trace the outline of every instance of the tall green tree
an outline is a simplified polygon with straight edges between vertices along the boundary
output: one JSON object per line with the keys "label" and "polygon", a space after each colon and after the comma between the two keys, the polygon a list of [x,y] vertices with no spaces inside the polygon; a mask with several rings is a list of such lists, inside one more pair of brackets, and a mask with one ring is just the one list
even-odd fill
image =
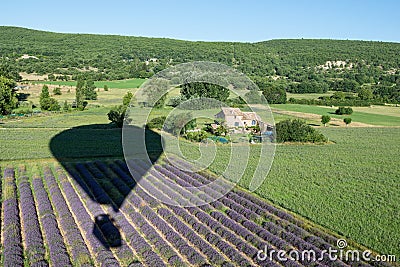
{"label": "tall green tree", "polygon": [[75,96],[76,108],[79,110],[83,110],[84,108],[84,91],[85,81],[82,79],[78,79],[77,81],[76,92]]}
{"label": "tall green tree", "polygon": [[123,105],[128,106],[133,98],[134,96],[132,92],[129,91],[124,95],[123,100]]}
{"label": "tall green tree", "polygon": [[324,124],[325,128],[326,126],[326,124],[329,123],[330,119],[331,121],[331,117],[327,115],[322,115],[321,119],[321,123]]}
{"label": "tall green tree", "polygon": [[286,93],[285,89],[279,86],[271,86],[264,88],[262,92],[264,96],[268,103],[273,104],[282,104],[286,103],[287,94]]}
{"label": "tall green tree", "polygon": [[268,103],[273,104],[279,104],[286,103],[287,94],[286,93],[285,84],[281,83],[274,83],[267,80],[263,78],[257,78],[256,77],[255,82],[261,91]]}
{"label": "tall green tree", "polygon": [[18,71],[15,67],[15,66],[8,64],[10,63],[4,62],[0,62],[0,76],[16,81],[21,81],[22,79]]}
{"label": "tall green tree", "polygon": [[61,107],[60,106],[57,100],[51,97],[50,98],[49,89],[47,85],[42,86],[42,90],[40,96],[40,101],[39,99],[40,105],[42,110],[53,111],[59,111]]}
{"label": "tall green tree", "polygon": [[181,86],[181,88],[180,93],[187,99],[201,97],[207,98],[211,98],[224,102],[227,100],[230,94],[230,90],[229,89],[219,85],[203,82],[195,82],[191,83],[188,83]]}
{"label": "tall green tree", "polygon": [[97,98],[97,92],[95,91],[96,87],[93,80],[91,79],[85,80],[84,91],[85,100],[96,100]]}
{"label": "tall green tree", "polygon": [[43,85],[40,96],[39,101],[40,105],[42,110],[48,110],[50,105],[50,101],[49,100],[50,98],[49,89],[47,85]]}
{"label": "tall green tree", "polygon": [[16,94],[14,90],[15,84],[14,80],[1,76],[0,77],[0,114],[5,115],[10,114],[15,107],[16,109],[18,102],[16,96]]}
{"label": "tall green tree", "polygon": [[352,119],[350,118],[344,118],[344,120],[343,120],[346,125],[346,128],[352,121]]}
{"label": "tall green tree", "polygon": [[372,99],[374,95],[373,96],[373,91],[371,89],[367,88],[361,88],[358,92],[358,97],[362,100],[368,100]]}

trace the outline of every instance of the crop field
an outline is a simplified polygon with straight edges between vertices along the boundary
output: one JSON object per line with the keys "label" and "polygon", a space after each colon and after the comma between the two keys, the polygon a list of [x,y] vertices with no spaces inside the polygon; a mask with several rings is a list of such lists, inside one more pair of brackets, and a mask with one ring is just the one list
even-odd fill
{"label": "crop field", "polygon": [[[352,262],[331,261],[321,251],[335,246],[338,236],[329,234],[313,224],[267,202],[241,189],[236,189],[220,199],[199,207],[181,207],[162,204],[146,194],[130,175],[124,162],[120,160],[107,161],[64,163],[62,168],[59,164],[47,163],[3,167],[2,172],[2,242],[1,253],[4,266],[80,266],[256,266],[281,266],[275,253],[271,260],[257,260],[257,252],[261,249],[283,249],[288,251],[315,250],[320,265],[339,266],[347,266]],[[172,198],[186,199],[187,194],[185,187],[206,184],[215,179],[209,174],[184,173],[166,161],[149,167],[143,161],[133,161],[135,168],[133,174],[137,180],[148,170],[145,181],[146,187]],[[166,179],[184,187],[181,191],[172,191],[163,183]],[[302,266],[310,264],[307,260],[292,261],[284,262],[284,266]],[[199,198],[210,197],[221,189],[216,187],[198,195]]]}
{"label": "crop field", "polygon": [[[392,113],[400,114],[400,108],[396,107],[385,107],[359,108],[353,108],[354,111],[352,115],[336,115],[335,112],[336,108],[317,106],[294,104],[271,104],[270,106],[273,108],[283,110],[321,115],[328,115],[333,118],[337,118],[342,119],[346,117],[351,117],[354,122],[359,122],[372,125],[385,126],[400,126],[400,119],[398,115],[396,116]],[[376,108],[381,111],[372,111]],[[387,112],[381,112],[384,108]]]}
{"label": "crop field", "polygon": [[[142,84],[146,79],[135,78],[135,79],[120,80],[110,81],[96,81],[94,82],[96,87],[99,88],[103,88],[105,84],[106,85],[110,88],[121,89],[131,89],[140,87]],[[34,82],[32,83],[39,84],[59,85],[61,86],[76,86],[76,81],[42,81],[38,82]]]}
{"label": "crop field", "polygon": [[322,96],[328,96],[328,97],[333,95],[334,91],[329,91],[325,93],[307,93],[303,94],[297,93],[287,93],[287,99],[293,98],[298,99],[317,99]]}

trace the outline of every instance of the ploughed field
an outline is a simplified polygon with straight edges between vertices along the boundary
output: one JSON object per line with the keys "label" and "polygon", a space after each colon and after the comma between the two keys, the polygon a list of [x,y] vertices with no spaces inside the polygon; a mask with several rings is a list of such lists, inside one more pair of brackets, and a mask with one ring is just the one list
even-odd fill
{"label": "ploughed field", "polygon": [[[329,234],[305,220],[272,205],[244,190],[237,188],[218,200],[199,207],[180,207],[164,204],[149,196],[132,178],[125,163],[120,160],[62,164],[40,163],[1,168],[1,180],[1,262],[3,266],[298,266],[311,265],[306,261],[279,261],[276,255],[271,259],[257,260],[258,250],[269,250],[301,251],[313,249],[319,259],[323,250],[331,247],[335,249],[338,237]],[[169,190],[162,181],[168,180],[185,187],[207,184],[215,178],[210,174],[186,173],[165,161],[152,167],[145,178],[146,188],[153,188],[157,193],[164,194],[173,199],[184,199],[188,196],[187,192]],[[310,264],[314,266],[347,266],[351,263],[338,260],[330,261],[326,253],[322,260]],[[140,160],[134,162],[136,167],[134,173],[140,179],[140,174],[146,172],[147,166]],[[218,186],[211,190],[197,194],[199,198],[210,196],[219,190]]]}

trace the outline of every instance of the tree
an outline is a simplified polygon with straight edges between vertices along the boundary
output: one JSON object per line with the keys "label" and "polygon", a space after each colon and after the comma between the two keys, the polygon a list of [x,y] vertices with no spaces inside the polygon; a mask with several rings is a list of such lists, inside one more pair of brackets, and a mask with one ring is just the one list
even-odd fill
{"label": "tree", "polygon": [[152,80],[148,83],[145,83],[144,87],[141,89],[143,89],[143,93],[145,97],[146,105],[151,106],[156,108],[160,108],[164,106],[167,97],[167,93],[170,85],[169,84],[169,80],[160,78],[154,80]]}
{"label": "tree", "polygon": [[42,100],[41,108],[42,110],[53,111],[59,111],[61,108],[57,100],[53,98],[49,97]]}
{"label": "tree", "polygon": [[67,100],[64,101],[63,110],[65,112],[69,112],[70,110],[70,106],[67,101]]}
{"label": "tree", "polygon": [[49,89],[47,85],[43,85],[40,96],[40,102],[43,99],[45,99],[50,97],[49,90]]}
{"label": "tree", "polygon": [[343,120],[346,125],[346,128],[352,121],[352,119],[350,118],[344,118],[344,120]]}
{"label": "tree", "polygon": [[109,89],[108,85],[106,83],[103,88],[104,88],[104,91],[108,91]]}
{"label": "tree", "polygon": [[84,110],[85,106],[83,105],[84,101],[84,87],[85,83],[84,80],[79,78],[77,81],[76,91],[76,95],[75,100],[76,108],[79,110]]}
{"label": "tree", "polygon": [[113,108],[109,111],[107,115],[109,120],[116,124],[117,127],[122,128],[125,116],[126,111],[128,106],[120,105]]}
{"label": "tree", "polygon": [[276,140],[279,142],[326,142],[326,137],[321,133],[314,128],[308,125],[305,121],[298,119],[289,119],[280,122],[276,124],[276,128],[277,136]]}
{"label": "tree", "polygon": [[56,95],[62,95],[61,89],[58,87],[57,87],[53,89],[53,94]]}
{"label": "tree", "polygon": [[284,88],[274,87],[276,86],[272,86],[270,87],[264,88],[263,93],[263,94],[266,99],[268,103],[273,104],[282,104],[286,103],[286,99],[287,97],[286,92]]}
{"label": "tree", "polygon": [[44,85],[41,92],[39,101],[41,109],[43,110],[52,111],[59,111],[61,107],[56,99],[50,97],[48,85]]}
{"label": "tree", "polygon": [[156,108],[163,108],[165,104],[167,97],[168,93],[163,94],[160,98],[159,96],[159,98],[154,104],[153,106]]}
{"label": "tree", "polygon": [[172,97],[170,98],[168,103],[166,104],[169,106],[176,107],[180,105],[184,100],[182,96],[175,96],[177,97]]}
{"label": "tree", "polygon": [[258,90],[251,90],[244,95],[244,100],[249,104],[258,104],[262,103],[262,98]]}
{"label": "tree", "polygon": [[331,121],[331,117],[327,115],[322,115],[321,119],[321,123],[324,124],[325,128],[326,126],[326,124],[329,123],[330,119]]}
{"label": "tree", "polygon": [[185,135],[186,139],[193,141],[200,142],[208,137],[208,133],[203,130],[199,130],[201,131],[189,132]]}
{"label": "tree", "polygon": [[16,94],[14,90],[15,84],[14,80],[0,76],[0,114],[5,115],[10,114],[15,107],[16,109],[18,102],[16,96]]}
{"label": "tree", "polygon": [[93,80],[89,79],[87,80],[86,81],[84,87],[84,92],[85,100],[96,100],[97,98],[97,92],[95,91],[96,87]]}
{"label": "tree", "polygon": [[5,78],[15,81],[21,81],[22,79],[22,77],[20,75],[18,70],[13,66],[7,63],[3,62],[1,62],[0,65],[0,76],[2,76]]}
{"label": "tree", "polygon": [[49,89],[47,85],[43,85],[41,93],[39,99],[40,106],[42,110],[50,110],[51,101],[50,98]]}
{"label": "tree", "polygon": [[195,98],[211,98],[224,102],[227,100],[230,94],[230,90],[229,89],[219,85],[205,82],[195,82],[191,83],[187,83],[182,85],[180,91],[181,95],[183,95],[186,99]]}
{"label": "tree", "polygon": [[372,99],[374,95],[373,96],[373,91],[371,89],[367,88],[361,88],[358,92],[358,97],[362,100],[368,100]]}
{"label": "tree", "polygon": [[123,98],[123,104],[118,106],[116,106],[109,111],[107,115],[109,120],[116,124],[118,126],[116,127],[122,128],[124,122],[126,111],[131,100],[134,97],[132,93],[130,92],[128,92]]}
{"label": "tree", "polygon": [[160,117],[156,117],[150,120],[146,125],[147,128],[150,129],[156,129],[160,130],[164,127],[163,126],[166,119],[165,115]]}
{"label": "tree", "polygon": [[193,129],[196,127],[196,120],[192,118],[192,114],[190,113],[182,113],[178,114],[173,114],[171,115],[165,120],[163,128],[164,131],[171,133],[174,135],[185,134],[188,130]]}
{"label": "tree", "polygon": [[338,99],[342,100],[345,99],[345,93],[341,91],[336,91],[338,92],[334,92],[332,96],[331,97],[331,98]]}
{"label": "tree", "polygon": [[124,95],[123,100],[123,105],[127,106],[129,105],[131,101],[134,96],[132,92],[129,91]]}
{"label": "tree", "polygon": [[214,132],[215,135],[218,136],[222,136],[222,135],[226,136],[228,134],[228,130],[225,126],[221,125],[218,125],[220,126],[216,128]]}

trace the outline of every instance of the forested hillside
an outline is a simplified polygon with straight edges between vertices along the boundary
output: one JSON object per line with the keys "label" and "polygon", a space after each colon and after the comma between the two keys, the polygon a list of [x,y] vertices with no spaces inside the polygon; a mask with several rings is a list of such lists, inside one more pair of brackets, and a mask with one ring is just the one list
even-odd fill
{"label": "forested hillside", "polygon": [[75,79],[79,75],[87,75],[96,80],[104,80],[149,77],[170,65],[196,60],[214,61],[232,66],[250,76],[256,81],[261,79],[265,82],[284,87],[287,92],[299,93],[324,92],[334,90],[357,93],[363,90],[364,98],[380,97],[382,101],[399,102],[400,64],[400,43],[339,40],[274,40],[256,43],[210,42],[196,42],[168,39],[106,35],[53,33],[14,27],[0,27],[0,59],[20,72],[43,74],[49,74],[49,79]]}

